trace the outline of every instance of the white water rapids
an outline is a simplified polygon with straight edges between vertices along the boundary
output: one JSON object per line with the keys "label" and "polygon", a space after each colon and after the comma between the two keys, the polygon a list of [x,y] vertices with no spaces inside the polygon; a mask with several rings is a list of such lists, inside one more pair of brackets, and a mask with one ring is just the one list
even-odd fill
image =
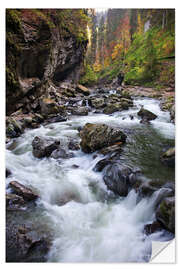
{"label": "white water rapids", "polygon": [[[92,157],[95,154],[86,154],[81,151],[74,151],[75,156],[69,159],[59,162],[52,158],[37,159],[33,156],[31,143],[34,137],[39,135],[52,137],[60,139],[62,145],[66,148],[69,138],[79,140],[77,128],[88,122],[93,123],[104,123],[113,126],[128,128],[139,126],[141,125],[137,116],[137,112],[141,105],[158,115],[158,118],[152,122],[152,127],[165,138],[174,139],[174,126],[170,121],[169,113],[160,110],[158,101],[151,99],[138,99],[134,101],[134,107],[128,111],[118,112],[111,115],[97,114],[90,113],[88,116],[74,116],[66,122],[50,124],[33,130],[26,131],[22,136],[18,138],[16,147],[12,150],[7,150],[6,157],[6,167],[12,171],[12,176],[7,178],[7,186],[10,181],[16,180],[26,186],[30,187],[38,193],[40,197],[38,204],[44,209],[39,217],[39,222],[41,222],[41,216],[46,217],[47,225],[50,229],[53,235],[53,242],[48,257],[48,262],[142,262],[149,261],[151,254],[151,243],[152,239],[161,239],[161,233],[156,233],[151,236],[146,236],[143,231],[144,225],[154,220],[154,208],[153,210],[154,197],[147,199],[143,199],[137,203],[137,195],[133,189],[126,198],[120,197],[113,197],[112,193],[108,190],[102,178],[102,173],[97,173],[92,170],[95,165],[103,156]],[[134,120],[130,119],[129,115],[134,115]],[[74,168],[74,164],[80,167]],[[38,217],[36,217],[36,222],[38,222]]]}

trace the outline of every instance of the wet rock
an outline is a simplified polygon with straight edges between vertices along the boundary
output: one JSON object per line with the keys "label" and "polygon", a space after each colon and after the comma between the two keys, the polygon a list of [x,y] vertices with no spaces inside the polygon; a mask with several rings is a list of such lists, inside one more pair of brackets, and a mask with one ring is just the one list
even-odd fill
{"label": "wet rock", "polygon": [[53,99],[48,98],[44,98],[40,100],[41,114],[46,117],[47,116],[53,114],[57,114],[59,112],[58,105]]}
{"label": "wet rock", "polygon": [[96,109],[99,109],[104,107],[105,106],[105,102],[104,98],[100,97],[98,98],[93,98],[89,101],[91,106]]}
{"label": "wet rock", "polygon": [[72,167],[73,168],[77,169],[78,167],[79,169],[79,165],[75,164],[73,164]]}
{"label": "wet rock", "polygon": [[81,141],[80,144],[82,151],[86,152],[87,153],[93,152],[107,146],[109,146],[118,142],[125,142],[126,140],[126,135],[119,129],[110,127],[104,124],[95,124],[87,123],[80,132]]}
{"label": "wet rock", "polygon": [[144,231],[146,235],[150,235],[151,234],[162,230],[163,229],[161,224],[157,221],[154,221],[154,222],[150,224],[146,224],[144,227]]}
{"label": "wet rock", "polygon": [[9,185],[16,194],[22,196],[24,200],[30,201],[32,200],[36,200],[38,197],[38,195],[33,192],[30,188],[28,188],[16,181],[11,181],[9,184]]}
{"label": "wet rock", "polygon": [[60,141],[55,140],[51,138],[45,138],[41,136],[37,136],[33,139],[32,143],[33,151],[33,155],[38,158],[46,157],[50,156],[52,152],[58,148],[60,144]]}
{"label": "wet rock", "polygon": [[120,103],[116,103],[112,104],[111,103],[107,105],[103,111],[104,114],[111,114],[117,111],[121,111],[122,109],[122,107]]}
{"label": "wet rock", "polygon": [[128,90],[124,90],[122,91],[121,92],[121,96],[124,98],[131,99],[131,96]]}
{"label": "wet rock", "polygon": [[72,115],[78,115],[83,116],[88,115],[88,113],[89,111],[87,107],[75,107],[77,108],[72,108],[71,111]]}
{"label": "wet rock", "polygon": [[7,117],[6,122],[6,136],[12,138],[18,137],[19,136],[23,133],[23,129],[22,124],[20,121],[16,120],[15,119],[11,117]]}
{"label": "wet rock", "polygon": [[59,159],[60,158],[65,159],[72,158],[74,156],[73,153],[68,153],[63,149],[59,147],[59,148],[53,151],[50,157],[54,158],[55,159]]}
{"label": "wet rock", "polygon": [[157,221],[159,221],[164,227],[165,228],[170,231],[170,232],[175,233],[175,197],[168,197],[170,198],[165,198],[160,204],[156,212],[156,217]]}
{"label": "wet rock", "polygon": [[138,116],[140,116],[145,122],[145,120],[150,121],[156,119],[157,117],[155,114],[143,108],[142,107],[138,113],[137,112]]}
{"label": "wet rock", "polygon": [[166,152],[162,154],[161,158],[160,158],[163,163],[167,166],[170,167],[175,167],[175,147],[171,147],[173,148],[169,148]]}
{"label": "wet rock", "polygon": [[155,202],[153,202],[155,209],[163,200],[163,199],[174,195],[174,193],[172,189],[171,188],[167,188],[163,187],[159,189],[155,192],[154,191],[153,197],[154,197],[153,201]]}
{"label": "wet rock", "polygon": [[76,87],[77,92],[82,93],[84,95],[88,96],[90,93],[89,89],[84,86],[83,86],[79,84],[77,84],[77,89]]}
{"label": "wet rock", "polygon": [[6,194],[6,210],[17,210],[22,208],[23,206],[24,208],[25,203],[24,199],[22,197],[15,194]]}
{"label": "wet rock", "polygon": [[67,118],[65,116],[59,115],[54,117],[53,117],[49,119],[48,118],[48,122],[52,123],[61,122],[67,121]]}
{"label": "wet rock", "polygon": [[98,161],[93,169],[95,172],[101,172],[105,167],[113,162],[112,160],[105,158],[107,159],[103,159],[99,161]]}
{"label": "wet rock", "polygon": [[173,105],[170,110],[170,114],[172,122],[174,123],[175,121],[175,105]]}
{"label": "wet rock", "polygon": [[46,237],[46,239],[43,237],[39,237],[38,233],[34,230],[31,228],[25,226],[25,225],[18,226],[14,226],[10,225],[12,226],[7,226],[6,235],[7,244],[6,245],[6,262],[43,262],[47,261],[47,254],[50,248],[50,242]]}
{"label": "wet rock", "polygon": [[101,149],[98,153],[105,155],[110,154],[116,152],[121,152],[122,150],[121,145],[122,147],[122,142],[119,142],[115,144]]}
{"label": "wet rock", "polygon": [[129,168],[121,165],[117,163],[112,163],[105,167],[103,179],[108,188],[108,189],[112,190],[115,194],[117,194],[121,196],[127,196],[129,187],[130,187],[129,179],[129,175],[132,174],[132,170]]}
{"label": "wet rock", "polygon": [[44,121],[44,117],[40,114],[36,113],[34,115],[34,121],[36,121],[38,123],[42,123]]}
{"label": "wet rock", "polygon": [[7,168],[6,169],[6,177],[10,176],[12,174],[10,170]]}
{"label": "wet rock", "polygon": [[79,142],[74,141],[70,141],[68,145],[68,148],[71,150],[76,151],[74,150],[79,150],[80,148]]}

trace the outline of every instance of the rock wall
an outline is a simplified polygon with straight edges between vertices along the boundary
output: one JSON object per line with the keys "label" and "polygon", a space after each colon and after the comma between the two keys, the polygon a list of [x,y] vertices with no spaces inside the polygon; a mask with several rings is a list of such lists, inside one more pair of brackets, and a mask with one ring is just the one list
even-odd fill
{"label": "rock wall", "polygon": [[25,107],[30,111],[30,105],[36,100],[47,92],[50,86],[55,87],[58,92],[61,92],[60,84],[65,81],[75,84],[78,80],[87,45],[86,26],[86,15],[84,10],[47,10],[19,9],[15,10],[11,9],[7,9],[6,14],[6,110],[8,115],[21,108]]}

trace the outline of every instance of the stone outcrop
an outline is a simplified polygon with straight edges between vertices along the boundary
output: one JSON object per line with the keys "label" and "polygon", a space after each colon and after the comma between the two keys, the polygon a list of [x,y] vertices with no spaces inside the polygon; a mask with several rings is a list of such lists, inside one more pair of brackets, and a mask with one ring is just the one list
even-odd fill
{"label": "stone outcrop", "polygon": [[[8,115],[21,108],[28,110],[26,111],[34,110],[39,111],[39,98],[45,94],[44,98],[50,98],[51,93],[55,90],[59,96],[64,91],[72,96],[74,96],[75,89],[65,89],[61,83],[65,81],[76,84],[80,74],[81,65],[85,55],[87,43],[87,37],[85,24],[87,23],[86,16],[83,10],[76,9],[72,9],[70,14],[67,9],[52,10],[18,9],[7,9],[6,14],[6,28],[7,32],[6,39],[7,52],[6,59],[6,107]],[[79,85],[78,89],[86,95],[89,94],[89,90]],[[62,25],[62,17],[64,22]]]}
{"label": "stone outcrop", "polygon": [[126,135],[119,129],[110,127],[104,124],[95,124],[87,123],[80,132],[81,141],[80,144],[82,151],[86,152],[87,153],[93,152],[102,148],[108,146],[115,144],[117,142],[123,142],[123,144],[126,140]]}

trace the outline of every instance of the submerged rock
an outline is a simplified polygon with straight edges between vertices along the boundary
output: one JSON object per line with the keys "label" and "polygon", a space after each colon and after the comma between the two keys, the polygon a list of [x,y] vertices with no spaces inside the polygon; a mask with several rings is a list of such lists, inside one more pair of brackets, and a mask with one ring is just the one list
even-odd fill
{"label": "submerged rock", "polygon": [[60,141],[55,140],[51,138],[45,138],[41,136],[37,136],[33,139],[32,143],[33,151],[33,155],[38,158],[47,157],[49,157],[53,151],[57,149],[59,147],[60,143]]}
{"label": "submerged rock", "polygon": [[171,147],[173,148],[169,148],[166,152],[162,154],[161,159],[162,162],[169,167],[175,167],[175,147]]}
{"label": "submerged rock", "polygon": [[30,201],[32,200],[36,200],[38,197],[38,195],[33,192],[30,188],[28,188],[16,181],[11,181],[9,184],[9,185],[16,194],[22,196],[24,200]]}
{"label": "submerged rock", "polygon": [[153,120],[157,118],[157,116],[153,113],[143,108],[142,107],[138,113],[137,112],[138,116],[140,116],[144,122],[147,121],[147,122]]}
{"label": "submerged rock", "polygon": [[173,233],[175,233],[175,197],[171,197],[163,199],[158,208],[156,212],[156,217],[157,221],[158,221],[168,230]]}
{"label": "submerged rock", "polygon": [[109,146],[116,143],[117,142],[123,142],[123,144],[126,140],[126,135],[119,129],[110,127],[104,124],[95,124],[87,123],[80,132],[81,141],[80,143],[82,151],[83,151],[87,153],[93,152],[104,147]]}
{"label": "submerged rock", "polygon": [[6,177],[10,176],[12,174],[10,170],[7,168],[6,169],[5,174],[6,172]]}

